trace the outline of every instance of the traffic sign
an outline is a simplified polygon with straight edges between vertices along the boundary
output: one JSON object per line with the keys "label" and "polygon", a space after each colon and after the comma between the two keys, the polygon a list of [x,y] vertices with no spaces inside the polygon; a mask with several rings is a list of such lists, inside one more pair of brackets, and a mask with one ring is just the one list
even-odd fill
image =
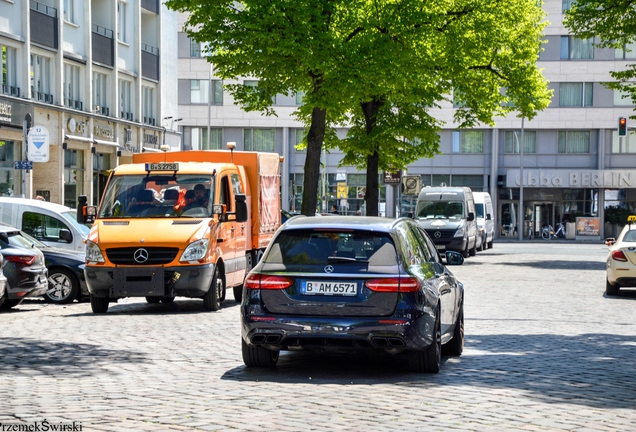
{"label": "traffic sign", "polygon": [[383,184],[391,184],[396,185],[400,184],[401,180],[401,170],[394,172],[386,172],[386,170],[383,174]]}
{"label": "traffic sign", "polygon": [[49,162],[49,139],[50,139],[48,130],[42,126],[35,126],[29,131],[28,140],[28,156],[31,161],[40,162]]}
{"label": "traffic sign", "polygon": [[31,161],[24,160],[20,160],[18,161],[14,161],[14,169],[27,170],[32,170],[33,168],[33,162]]}

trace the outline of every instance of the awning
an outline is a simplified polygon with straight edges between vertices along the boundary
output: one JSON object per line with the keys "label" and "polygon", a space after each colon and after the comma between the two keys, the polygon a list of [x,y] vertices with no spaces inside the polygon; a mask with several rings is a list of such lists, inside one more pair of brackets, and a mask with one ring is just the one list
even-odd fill
{"label": "awning", "polygon": [[82,142],[93,143],[94,140],[91,138],[81,137],[83,136],[67,135],[65,134],[64,138],[66,139],[64,140],[73,140]]}
{"label": "awning", "polygon": [[161,152],[161,150],[154,148],[146,147],[144,147],[142,148],[144,152]]}
{"label": "awning", "polygon": [[118,142],[108,141],[101,140],[97,139],[94,139],[94,144],[105,145],[110,146],[119,147],[119,146]]}

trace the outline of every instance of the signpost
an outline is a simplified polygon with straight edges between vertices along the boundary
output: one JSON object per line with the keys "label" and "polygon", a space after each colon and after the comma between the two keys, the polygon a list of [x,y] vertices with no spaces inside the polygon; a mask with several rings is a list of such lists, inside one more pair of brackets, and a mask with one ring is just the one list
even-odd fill
{"label": "signpost", "polygon": [[14,161],[14,169],[23,170],[32,170],[33,168],[33,162],[31,161],[25,160],[21,160],[19,161]]}

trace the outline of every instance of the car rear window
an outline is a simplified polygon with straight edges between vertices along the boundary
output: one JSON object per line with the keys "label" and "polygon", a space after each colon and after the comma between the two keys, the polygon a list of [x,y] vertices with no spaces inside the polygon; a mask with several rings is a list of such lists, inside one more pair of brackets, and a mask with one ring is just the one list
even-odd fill
{"label": "car rear window", "polygon": [[351,262],[355,261],[377,266],[381,265],[392,266],[397,264],[396,250],[391,238],[388,234],[361,230],[348,231],[288,230],[280,233],[277,237],[265,259],[265,263],[291,265],[300,264],[324,265],[336,262]]}
{"label": "car rear window", "polygon": [[636,230],[630,230],[625,233],[623,240],[625,242],[636,242]]}

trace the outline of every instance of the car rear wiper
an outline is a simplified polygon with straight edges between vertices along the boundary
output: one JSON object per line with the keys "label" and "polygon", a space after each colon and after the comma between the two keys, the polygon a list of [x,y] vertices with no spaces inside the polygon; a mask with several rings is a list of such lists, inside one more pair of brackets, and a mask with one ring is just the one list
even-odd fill
{"label": "car rear wiper", "polygon": [[355,262],[368,263],[369,261],[365,259],[359,259],[352,257],[334,256],[330,256],[327,258],[329,263],[330,262],[339,262],[337,261],[344,262]]}

